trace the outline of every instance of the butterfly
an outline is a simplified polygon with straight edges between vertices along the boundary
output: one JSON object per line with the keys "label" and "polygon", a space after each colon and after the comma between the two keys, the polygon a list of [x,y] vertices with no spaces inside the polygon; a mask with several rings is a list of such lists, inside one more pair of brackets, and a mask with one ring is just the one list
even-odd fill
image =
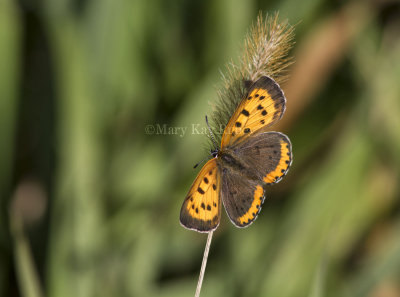
{"label": "butterfly", "polygon": [[246,93],[228,122],[221,139],[221,146],[212,153],[213,158],[208,161],[200,171],[193,183],[183,203],[180,214],[180,222],[186,228],[201,232],[209,232],[214,230],[219,226],[221,215],[221,199],[228,216],[234,225],[238,227],[245,227],[251,224],[257,217],[265,198],[265,186],[277,183],[285,176],[292,162],[292,155],[291,142],[287,136],[278,132],[266,132],[266,129],[281,119],[285,110],[286,99],[280,86],[270,77],[263,76],[253,83],[250,83]]}

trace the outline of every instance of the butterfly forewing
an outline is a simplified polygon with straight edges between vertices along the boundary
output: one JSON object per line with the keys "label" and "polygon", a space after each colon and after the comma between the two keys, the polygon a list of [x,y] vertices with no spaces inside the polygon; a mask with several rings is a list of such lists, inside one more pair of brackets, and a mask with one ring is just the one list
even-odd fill
{"label": "butterfly forewing", "polygon": [[262,131],[266,128],[272,125],[281,118],[285,110],[285,104],[286,100],[282,91],[278,84],[272,79],[266,76],[264,76],[259,79],[250,87],[247,95],[242,100],[232,117],[230,119],[224,132],[221,143],[221,148],[229,146],[236,142],[240,142],[253,133]]}
{"label": "butterfly forewing", "polygon": [[219,225],[220,219],[221,204],[220,201],[220,174],[215,157],[207,162],[199,173],[191,187],[188,194],[185,199],[181,209],[180,218],[180,222],[184,227],[201,232],[208,232],[215,229]]}

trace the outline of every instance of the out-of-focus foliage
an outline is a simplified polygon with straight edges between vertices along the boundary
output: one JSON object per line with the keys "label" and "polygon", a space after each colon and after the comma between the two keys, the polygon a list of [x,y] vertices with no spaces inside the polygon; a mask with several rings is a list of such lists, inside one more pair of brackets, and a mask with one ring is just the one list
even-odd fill
{"label": "out-of-focus foliage", "polygon": [[[0,0],[0,296],[189,296],[194,294],[206,236],[182,228],[179,223],[180,206],[196,173],[191,167],[207,155],[202,148],[206,143],[204,115],[211,113],[210,103],[216,100],[216,90],[221,80],[219,70],[239,53],[246,32],[259,12],[280,12],[280,18],[296,25],[295,63],[290,70],[290,78],[283,86],[288,102],[286,115],[274,129],[287,133],[293,142],[294,162],[288,175],[280,184],[269,188],[268,198],[257,221],[247,229],[236,229],[224,215],[213,239],[201,296],[338,296],[365,297],[400,296],[400,3],[394,0],[372,1],[285,0],[281,1],[195,1],[63,0],[27,1]],[[167,134],[169,127],[186,127],[185,135]]]}

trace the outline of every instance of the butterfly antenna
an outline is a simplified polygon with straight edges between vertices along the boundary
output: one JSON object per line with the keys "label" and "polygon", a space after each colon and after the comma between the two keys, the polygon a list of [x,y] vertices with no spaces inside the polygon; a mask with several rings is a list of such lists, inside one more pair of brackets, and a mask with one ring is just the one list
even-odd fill
{"label": "butterfly antenna", "polygon": [[208,157],[205,158],[201,161],[194,165],[193,169],[197,168],[198,166],[199,165],[204,162],[204,161],[208,159]]}
{"label": "butterfly antenna", "polygon": [[206,123],[208,127],[212,141],[215,147],[216,150],[218,147],[217,143],[215,139],[215,137],[209,124],[207,114],[205,117]]}

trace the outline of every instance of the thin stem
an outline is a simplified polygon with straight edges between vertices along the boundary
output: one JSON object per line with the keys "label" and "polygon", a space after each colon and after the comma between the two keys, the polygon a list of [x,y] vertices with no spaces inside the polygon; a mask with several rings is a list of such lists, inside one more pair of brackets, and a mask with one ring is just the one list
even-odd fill
{"label": "thin stem", "polygon": [[207,261],[210,247],[213,233],[213,231],[210,231],[208,234],[207,241],[204,252],[201,269],[200,272],[199,278],[195,294],[195,297],[199,297],[202,285],[204,275]]}

